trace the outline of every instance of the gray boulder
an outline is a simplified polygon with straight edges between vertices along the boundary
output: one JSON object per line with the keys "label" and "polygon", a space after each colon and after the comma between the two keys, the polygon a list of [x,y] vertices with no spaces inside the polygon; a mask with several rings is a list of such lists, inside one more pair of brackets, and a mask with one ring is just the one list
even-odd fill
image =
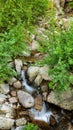
{"label": "gray boulder", "polygon": [[15,120],[4,117],[0,117],[0,129],[3,130],[7,130],[11,129],[14,125],[14,121]]}
{"label": "gray boulder", "polygon": [[34,106],[34,98],[28,93],[24,91],[19,90],[17,93],[19,101],[22,105],[23,106],[26,108],[30,108]]}
{"label": "gray boulder", "polygon": [[47,102],[54,104],[64,109],[69,110],[73,110],[73,89],[71,92],[67,91],[63,92],[58,94],[57,92],[53,91],[49,94],[47,98]]}

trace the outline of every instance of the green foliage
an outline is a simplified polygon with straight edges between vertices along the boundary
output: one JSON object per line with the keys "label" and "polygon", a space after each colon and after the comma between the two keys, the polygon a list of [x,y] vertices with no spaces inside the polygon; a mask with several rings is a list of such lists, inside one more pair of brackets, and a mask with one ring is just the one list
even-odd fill
{"label": "green foliage", "polygon": [[21,129],[23,130],[38,130],[38,126],[31,123],[29,123],[23,128]]}
{"label": "green foliage", "polygon": [[0,81],[8,80],[15,72],[14,73],[13,68],[10,68],[8,64],[9,60],[10,59],[15,60],[13,59],[19,55],[22,55],[22,52],[26,49],[27,35],[27,30],[30,25],[34,23],[38,20],[38,17],[45,15],[45,13],[48,8],[48,0],[0,0]]}
{"label": "green foliage", "polygon": [[42,64],[48,64],[50,67],[49,75],[50,74],[52,78],[52,82],[49,83],[49,87],[52,89],[56,88],[58,90],[65,90],[69,88],[70,88],[70,87],[73,83],[73,73],[72,75],[73,71],[73,23],[69,25],[69,28],[68,29],[64,28],[64,27],[63,25],[63,29],[59,27],[57,21],[54,20],[54,17],[51,17],[51,21],[49,29],[45,31],[44,35],[46,35],[46,40],[45,37],[42,43],[40,43],[40,51],[44,52],[46,55],[46,56],[42,62]]}
{"label": "green foliage", "polygon": [[20,1],[16,0],[1,0],[0,3],[0,28],[4,29],[8,28],[6,29],[9,29],[18,24],[18,23],[22,23],[29,24],[34,22],[37,21],[39,16],[43,16],[48,8],[48,0],[18,0]]}

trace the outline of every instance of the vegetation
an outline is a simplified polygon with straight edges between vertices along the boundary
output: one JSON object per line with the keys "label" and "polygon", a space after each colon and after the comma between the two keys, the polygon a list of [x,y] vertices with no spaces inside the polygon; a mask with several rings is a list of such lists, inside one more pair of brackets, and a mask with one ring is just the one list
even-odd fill
{"label": "vegetation", "polygon": [[70,27],[66,29],[64,25],[63,25],[61,29],[60,25],[59,27],[57,21],[55,21],[53,15],[52,15],[50,20],[50,22],[51,20],[49,29],[45,31],[46,39],[44,38],[42,43],[40,43],[40,48],[38,49],[46,54],[46,56],[42,62],[42,64],[48,64],[50,67],[49,76],[50,74],[52,78],[52,82],[49,83],[49,87],[52,89],[61,90],[65,90],[70,89],[71,85],[72,87],[73,81],[73,73],[72,75],[73,71],[73,26],[72,22],[69,26]]}
{"label": "vegetation", "polygon": [[25,27],[29,27],[31,24],[35,24],[35,22],[37,22],[39,17],[41,16],[42,17],[44,16],[46,11],[48,7],[48,0],[0,0],[0,82],[3,81],[7,80],[9,79],[11,75],[15,74],[15,73],[12,68],[10,68],[8,64],[9,60],[14,60],[14,58],[18,55],[22,55],[23,50],[25,50],[27,45],[26,44],[26,40],[27,28]]}
{"label": "vegetation", "polygon": [[[64,90],[70,87],[73,83],[73,74],[72,76],[73,70],[73,53],[72,55],[73,49],[73,27],[72,23],[71,25],[68,29],[64,28],[64,25],[61,29],[58,25],[54,18],[55,9],[54,11],[53,11],[52,1],[48,4],[48,0],[18,0],[20,1],[14,0],[0,0],[0,82],[9,80],[10,77],[17,74],[16,73],[9,65],[9,63],[12,59],[12,61],[19,55],[23,55],[23,52],[26,48],[27,50],[27,33],[28,29],[38,23],[38,20],[45,15],[48,9],[49,8],[50,8],[48,12],[49,26],[50,27],[46,30],[45,31],[46,39],[42,36],[40,36],[41,41],[38,41],[40,46],[39,50],[44,52],[46,55],[46,56],[43,62],[44,64],[48,64],[50,67],[50,72],[49,72],[52,77],[52,82],[49,83],[49,87],[52,89],[56,88],[62,90]],[[73,2],[70,3],[72,6]],[[50,15],[49,13],[50,11]]]}
{"label": "vegetation", "polygon": [[25,127],[21,129],[23,130],[38,130],[38,126],[31,123],[28,123],[28,124],[24,126]]}

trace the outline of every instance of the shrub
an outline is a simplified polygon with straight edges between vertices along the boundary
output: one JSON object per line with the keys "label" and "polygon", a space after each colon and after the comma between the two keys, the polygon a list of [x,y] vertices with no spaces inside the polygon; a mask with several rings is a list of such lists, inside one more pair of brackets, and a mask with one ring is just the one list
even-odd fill
{"label": "shrub", "polygon": [[38,126],[31,123],[29,123],[23,128],[21,129],[23,130],[38,130]]}
{"label": "shrub", "polygon": [[58,90],[65,90],[71,87],[73,83],[73,25],[71,24],[69,28],[66,30],[63,25],[63,29],[56,25],[58,25],[54,19],[51,20],[53,21],[49,24],[51,25],[48,30],[45,31],[46,39],[44,38],[43,42],[40,44],[40,48],[38,48],[46,54],[46,56],[42,62],[42,64],[48,64],[50,66],[50,70],[49,73],[52,77],[53,81],[49,83],[49,87],[52,89],[56,88]]}
{"label": "shrub", "polygon": [[8,64],[9,60],[10,59],[15,60],[13,59],[19,55],[22,55],[22,51],[26,49],[26,40],[27,30],[29,26],[37,21],[39,16],[43,16],[45,13],[48,7],[48,0],[0,0],[0,77],[1,81],[3,81],[9,79],[10,76],[14,74],[14,72],[12,68],[10,68]]}

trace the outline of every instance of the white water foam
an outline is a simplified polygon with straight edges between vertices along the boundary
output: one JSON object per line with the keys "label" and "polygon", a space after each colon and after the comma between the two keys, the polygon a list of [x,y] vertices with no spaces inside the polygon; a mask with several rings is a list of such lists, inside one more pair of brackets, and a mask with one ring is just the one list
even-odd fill
{"label": "white water foam", "polygon": [[41,111],[34,109],[36,108],[31,108],[29,111],[34,115],[34,119],[44,121],[47,123],[49,123],[50,117],[52,115],[53,115],[51,111],[47,111],[46,109],[46,105],[45,102],[43,102],[43,106]]}
{"label": "white water foam", "polygon": [[36,91],[36,89],[31,86],[30,87],[27,83],[26,77],[25,79],[25,70],[22,70],[21,74],[22,80],[22,85],[25,89],[26,91],[32,94],[32,93]]}

